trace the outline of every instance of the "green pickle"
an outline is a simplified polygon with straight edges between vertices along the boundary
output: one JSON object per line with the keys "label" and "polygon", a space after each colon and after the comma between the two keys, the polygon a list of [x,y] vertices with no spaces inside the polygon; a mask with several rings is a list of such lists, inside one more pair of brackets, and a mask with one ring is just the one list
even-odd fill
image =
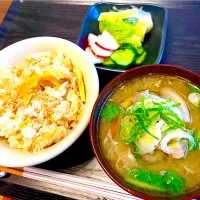
{"label": "green pickle", "polygon": [[144,51],[143,54],[138,57],[137,58],[135,61],[136,66],[137,65],[140,65],[144,63],[145,60],[147,55],[147,51]]}
{"label": "green pickle", "polygon": [[134,61],[136,57],[136,53],[135,53],[130,49],[122,49],[118,50],[112,53],[110,57],[115,63],[121,66],[121,68],[123,68],[128,66]]}
{"label": "green pickle", "polygon": [[105,66],[110,68],[114,68],[117,67],[117,64],[113,62],[111,58],[109,57],[110,58],[105,58],[103,64]]}

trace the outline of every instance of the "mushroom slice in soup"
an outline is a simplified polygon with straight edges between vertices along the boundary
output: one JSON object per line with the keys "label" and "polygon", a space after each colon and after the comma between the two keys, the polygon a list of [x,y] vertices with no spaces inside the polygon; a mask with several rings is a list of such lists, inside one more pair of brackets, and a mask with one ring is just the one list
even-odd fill
{"label": "mushroom slice in soup", "polygon": [[180,95],[178,95],[175,91],[170,88],[165,87],[167,88],[162,88],[160,92],[161,97],[166,98],[164,99],[168,99],[171,98],[174,103],[181,103],[180,107],[179,105],[179,110],[181,111],[183,118],[184,121],[189,123],[191,122],[191,118],[189,112],[189,110],[185,102]]}

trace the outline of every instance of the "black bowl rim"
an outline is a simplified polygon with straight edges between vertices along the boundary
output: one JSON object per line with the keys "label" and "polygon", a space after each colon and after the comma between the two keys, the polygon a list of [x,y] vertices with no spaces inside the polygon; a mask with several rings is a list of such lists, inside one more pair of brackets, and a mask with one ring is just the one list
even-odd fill
{"label": "black bowl rim", "polygon": [[[166,39],[168,26],[168,9],[160,5],[148,3],[120,3],[110,2],[106,2],[104,3],[96,3],[89,7],[89,8],[85,16],[84,20],[82,24],[78,38],[76,42],[76,43],[79,47],[78,43],[80,42],[81,36],[82,34],[86,23],[87,17],[92,10],[93,9],[98,5],[105,4],[109,5],[112,4],[113,6],[122,5],[131,5],[129,6],[145,5],[154,7],[158,7],[164,10],[165,15],[163,27],[162,32],[161,43],[159,51],[159,55],[156,60],[155,63],[151,63],[154,64],[158,64],[161,62],[162,56],[163,56],[166,43]],[[114,69],[105,67],[97,66],[95,65],[96,68],[99,69],[107,71],[120,72],[124,72],[131,69]],[[146,65],[148,65],[147,63]]]}

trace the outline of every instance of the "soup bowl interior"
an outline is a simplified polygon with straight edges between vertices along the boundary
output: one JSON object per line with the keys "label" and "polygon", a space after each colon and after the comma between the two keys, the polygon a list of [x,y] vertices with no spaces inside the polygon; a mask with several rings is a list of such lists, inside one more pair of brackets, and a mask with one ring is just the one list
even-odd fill
{"label": "soup bowl interior", "polygon": [[16,43],[0,51],[0,67],[6,67],[21,63],[26,58],[29,53],[46,52],[54,52],[58,51],[62,52],[71,59],[73,66],[80,68],[82,72],[86,90],[86,103],[84,112],[82,117],[79,121],[75,128],[66,136],[62,140],[55,144],[36,153],[31,153],[16,149],[10,148],[8,144],[2,140],[0,140],[0,166],[13,167],[19,167],[32,166],[47,161],[61,153],[73,144],[83,132],[89,123],[89,121],[93,106],[98,95],[99,91],[99,81],[96,69],[89,59],[85,56],[85,52],[83,50],[73,43],[64,39],[52,37],[38,37],[24,40]]}
{"label": "soup bowl interior", "polygon": [[[112,180],[118,185],[125,190],[133,195],[146,199],[150,199],[155,198],[152,193],[148,195],[137,191],[134,187],[125,182],[112,168],[107,161],[104,156],[100,144],[100,140],[98,132],[99,128],[100,117],[100,113],[105,104],[110,96],[112,95],[114,90],[124,83],[134,78],[135,78],[150,74],[154,74],[174,76],[180,77],[187,80],[191,81],[194,85],[200,86],[200,75],[197,74],[191,71],[178,66],[168,65],[163,64],[161,65],[156,64],[152,65],[147,65],[140,67],[135,68],[128,71],[118,76],[108,83],[105,87],[101,92],[94,106],[91,118],[90,125],[90,137],[92,146],[96,157],[99,163],[103,169]],[[200,196],[200,189],[179,198],[189,198],[197,196]],[[156,196],[156,199],[163,198],[162,196]],[[169,197],[172,199],[174,197]]]}

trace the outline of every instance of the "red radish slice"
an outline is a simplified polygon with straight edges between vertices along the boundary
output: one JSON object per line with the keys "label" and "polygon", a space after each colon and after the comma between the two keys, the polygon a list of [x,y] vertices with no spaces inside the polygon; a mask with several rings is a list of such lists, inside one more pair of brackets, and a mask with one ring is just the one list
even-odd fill
{"label": "red radish slice", "polygon": [[112,36],[111,34],[106,31],[105,31],[99,36],[98,37],[95,44],[104,49],[105,50],[113,51],[119,48],[120,46],[117,42]]}
{"label": "red radish slice", "polygon": [[92,49],[91,50],[92,52],[96,57],[104,59],[104,58],[108,58],[108,56],[104,56],[96,55]]}
{"label": "red radish slice", "polygon": [[112,53],[112,51],[108,51],[102,48],[101,48],[95,44],[96,40],[97,40],[97,36],[96,36],[93,34],[89,34],[88,39],[88,43],[92,50],[95,55],[99,57],[104,58],[109,57]]}
{"label": "red radish slice", "polygon": [[103,62],[103,59],[98,57],[95,55],[93,53],[90,47],[87,47],[85,50],[85,51],[89,58],[93,63],[94,64],[98,64]]}
{"label": "red radish slice", "polygon": [[96,45],[101,48],[105,50],[113,52],[113,50],[109,49],[106,48],[102,46],[97,42],[95,42]]}

